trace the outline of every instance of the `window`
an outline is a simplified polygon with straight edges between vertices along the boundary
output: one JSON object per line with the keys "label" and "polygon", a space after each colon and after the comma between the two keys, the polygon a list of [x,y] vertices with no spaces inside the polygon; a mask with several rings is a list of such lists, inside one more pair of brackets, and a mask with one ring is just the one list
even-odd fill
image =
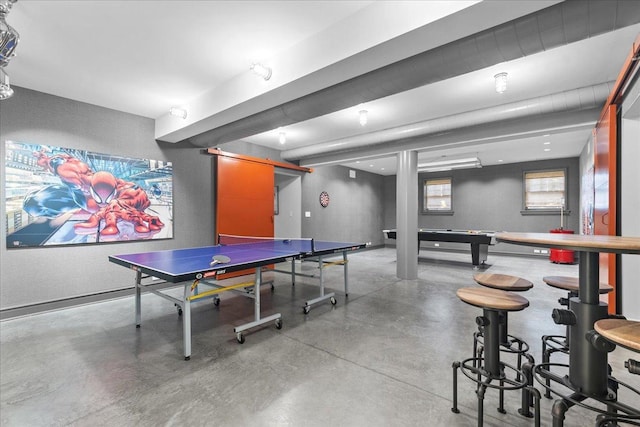
{"label": "window", "polygon": [[525,172],[524,177],[524,198],[525,210],[556,210],[560,208],[566,209],[566,171],[562,169],[558,170]]}
{"label": "window", "polygon": [[423,212],[452,212],[452,191],[451,178],[439,178],[437,179],[433,179],[425,180],[424,185],[424,189]]}

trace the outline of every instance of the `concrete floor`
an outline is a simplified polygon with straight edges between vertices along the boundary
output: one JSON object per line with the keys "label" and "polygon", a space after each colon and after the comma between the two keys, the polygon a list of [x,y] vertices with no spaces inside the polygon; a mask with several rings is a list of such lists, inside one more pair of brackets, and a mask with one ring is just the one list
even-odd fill
{"label": "concrete floor", "polygon": [[[301,313],[304,300],[318,295],[314,280],[300,278],[293,288],[287,275],[275,274],[275,290],[262,289],[263,314],[282,312],[284,325],[281,331],[270,325],[248,332],[243,345],[237,343],[233,327],[253,319],[251,299],[225,294],[217,308],[208,300],[193,305],[193,353],[190,361],[183,361],[181,320],[172,304],[149,293],[142,297],[142,328],[135,329],[133,297],[2,321],[0,325],[1,349],[0,421],[2,426],[199,426],[476,426],[477,409],[473,382],[459,374],[459,414],[452,414],[452,362],[470,357],[475,318],[482,311],[460,302],[454,293],[458,287],[474,286],[470,254],[420,251],[419,279],[410,281],[396,279],[395,249],[385,248],[354,253],[349,257],[350,295],[345,301],[340,268],[325,269],[327,286],[337,292],[338,305],[320,304],[307,315]],[[540,361],[540,335],[563,332],[564,328],[553,323],[550,312],[564,292],[547,287],[540,279],[545,275],[577,275],[577,266],[552,264],[547,259],[500,256],[489,253],[488,272],[515,274],[533,281],[536,286],[525,294],[531,304],[525,311],[510,314],[510,332],[529,340],[535,360]],[[534,421],[518,416],[519,392],[506,392],[506,414],[497,413],[497,391],[489,390],[485,400],[485,426],[532,426]],[[640,377],[629,375],[622,362],[635,354],[619,348],[608,357],[615,374],[640,389]],[[565,426],[594,425],[595,414],[580,408],[569,410]],[[542,425],[551,426],[550,408],[553,400],[542,399]],[[620,399],[634,405],[622,391]],[[558,355],[553,362],[567,360]]]}

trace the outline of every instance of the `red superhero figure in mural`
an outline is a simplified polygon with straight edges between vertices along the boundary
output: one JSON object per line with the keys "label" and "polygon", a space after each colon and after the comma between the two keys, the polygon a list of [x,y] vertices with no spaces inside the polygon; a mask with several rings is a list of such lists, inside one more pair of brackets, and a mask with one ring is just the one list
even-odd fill
{"label": "red superhero figure in mural", "polygon": [[24,207],[29,214],[34,216],[55,217],[65,212],[73,211],[80,208],[92,214],[87,221],[73,226],[77,230],[98,228],[103,220],[104,226],[100,233],[104,235],[116,235],[120,233],[118,221],[126,221],[132,224],[136,233],[147,233],[160,230],[165,224],[156,216],[148,215],[145,211],[151,204],[146,192],[137,184],[117,178],[109,172],[105,171],[94,172],[86,163],[68,154],[56,154],[49,157],[44,151],[34,152],[38,165],[47,171],[59,177],[63,184],[53,184],[34,192],[25,198]]}
{"label": "red superhero figure in mural", "polygon": [[119,233],[117,221],[127,221],[132,223],[136,232],[143,233],[160,230],[164,225],[158,217],[149,215],[144,212],[151,204],[145,191],[137,185],[117,178],[107,171],[100,171],[92,174],[89,187],[92,198],[101,208],[96,212],[84,223],[76,224],[74,228],[97,228],[102,220],[106,223],[100,234],[107,235],[114,235]]}
{"label": "red superhero figure in mural", "polygon": [[[50,156],[43,150],[33,153],[37,160],[37,164],[47,171],[59,177],[62,182],[67,188],[73,201],[78,206],[87,211],[92,212],[96,211],[98,207],[91,197],[89,191],[90,181],[91,177],[94,173],[88,165],[82,161],[68,154],[61,153]],[[69,205],[68,209],[63,209],[63,212],[75,207]],[[48,191],[43,196],[46,200]]]}

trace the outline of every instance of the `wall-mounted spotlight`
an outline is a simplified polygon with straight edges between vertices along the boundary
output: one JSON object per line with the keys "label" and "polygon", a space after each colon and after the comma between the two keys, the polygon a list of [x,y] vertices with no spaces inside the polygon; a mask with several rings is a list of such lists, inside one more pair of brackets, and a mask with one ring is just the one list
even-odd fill
{"label": "wall-mounted spotlight", "polygon": [[169,111],[170,115],[184,119],[186,119],[187,115],[187,110],[183,108],[177,107],[171,107]]}
{"label": "wall-mounted spotlight", "polygon": [[359,113],[359,122],[361,126],[365,126],[367,124],[368,120],[368,111],[366,110],[360,110]]}
{"label": "wall-mounted spotlight", "polygon": [[5,18],[9,13],[13,5],[18,0],[2,0],[0,3],[0,67],[4,67],[8,65],[11,58],[15,56],[15,50],[19,41],[19,33],[6,22]]}
{"label": "wall-mounted spotlight", "polygon": [[251,70],[256,74],[261,77],[266,81],[267,81],[271,78],[272,74],[272,69],[259,63],[253,63],[250,67]]}
{"label": "wall-mounted spotlight", "polygon": [[507,87],[507,78],[508,74],[505,72],[501,72],[503,73],[499,73],[494,76],[495,80],[495,89],[497,93],[502,93],[506,91]]}

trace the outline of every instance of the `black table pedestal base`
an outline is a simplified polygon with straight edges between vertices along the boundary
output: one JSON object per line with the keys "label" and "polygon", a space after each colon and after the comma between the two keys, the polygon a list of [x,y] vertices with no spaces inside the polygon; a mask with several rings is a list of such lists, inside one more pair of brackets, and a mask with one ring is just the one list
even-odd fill
{"label": "black table pedestal base", "polygon": [[[570,408],[576,405],[598,413],[598,422],[617,419],[634,425],[634,420],[640,420],[640,408],[626,404],[617,400],[619,387],[624,387],[636,396],[635,402],[640,401],[640,391],[610,375],[607,376],[608,387],[606,393],[593,394],[580,390],[571,383],[568,375],[561,376],[551,372],[551,369],[568,369],[569,365],[553,363],[542,363],[533,367],[533,374],[536,381],[544,387],[546,391],[560,397],[554,402],[552,410],[553,427],[563,427],[565,414]],[[551,382],[555,383],[564,388],[568,388],[574,393],[566,395],[554,389],[553,385],[547,385]],[[606,411],[583,402],[591,399],[606,405]],[[532,368],[525,363],[525,372]],[[525,399],[524,394],[530,391],[523,389],[523,402]]]}

